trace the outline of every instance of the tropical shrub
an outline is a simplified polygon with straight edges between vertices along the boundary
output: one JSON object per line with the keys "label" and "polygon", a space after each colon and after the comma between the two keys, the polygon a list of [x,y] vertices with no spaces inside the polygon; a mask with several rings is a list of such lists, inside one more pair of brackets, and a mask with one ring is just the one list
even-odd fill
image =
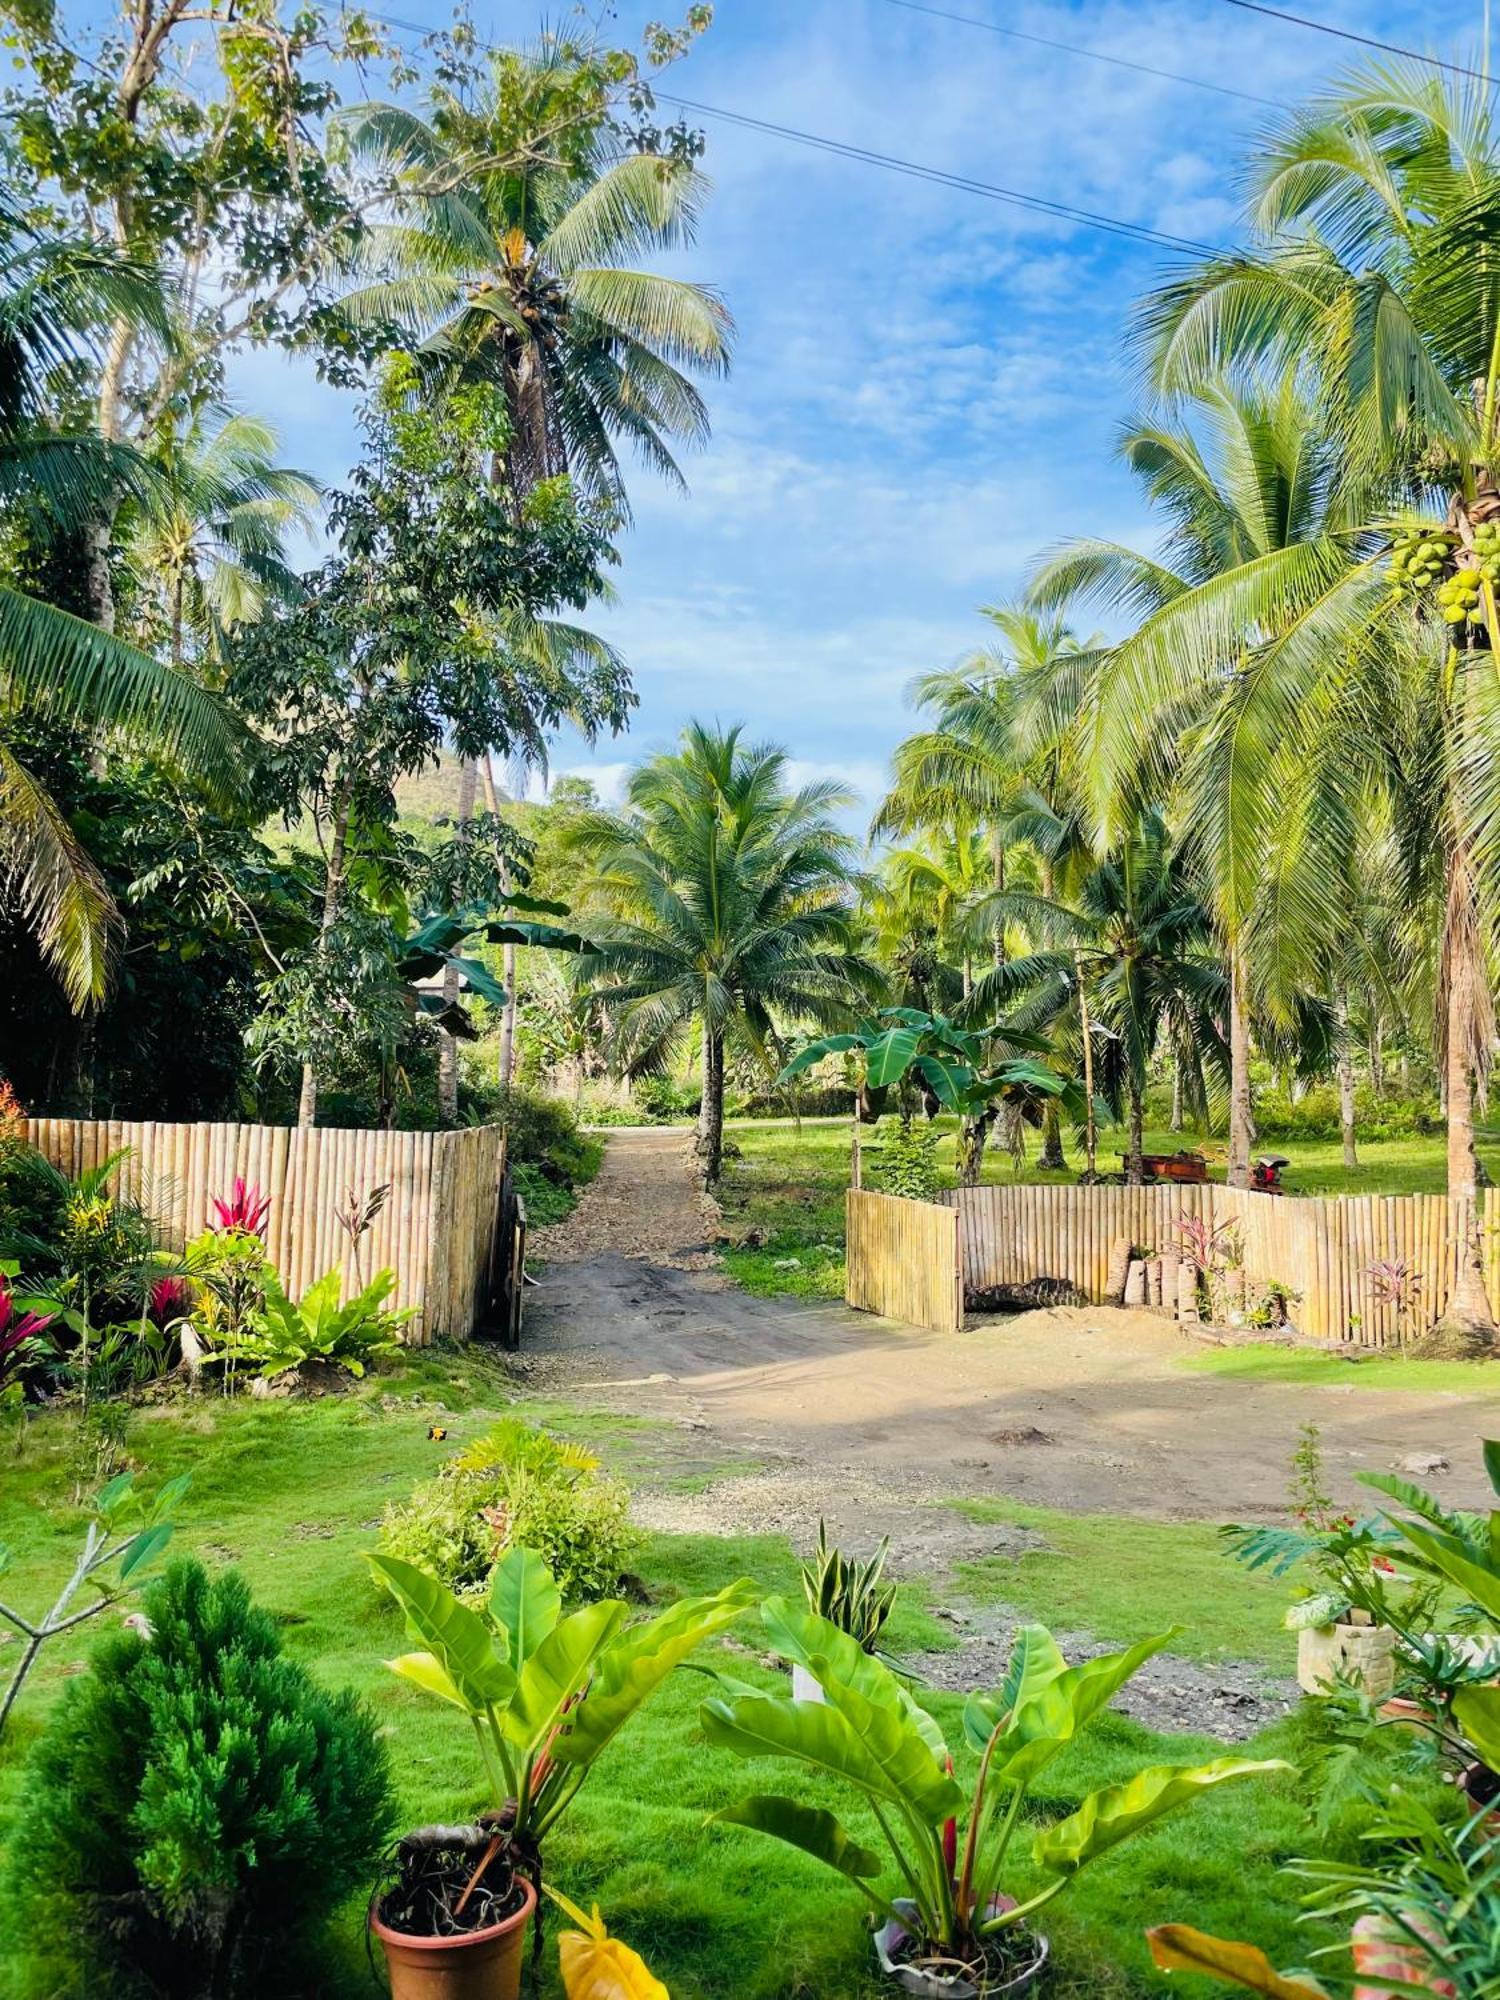
{"label": "tropical shrub", "polygon": [[380,1531],[382,1551],[425,1570],[466,1599],[484,1595],[499,1556],[513,1546],[533,1550],[545,1561],[567,1603],[597,1599],[615,1592],[640,1543],[628,1522],[629,1492],[622,1482],[600,1474],[597,1460],[579,1447],[516,1419],[507,1419],[449,1459],[434,1477],[418,1486],[408,1501],[388,1508]]}
{"label": "tropical shrub", "polygon": [[263,1277],[261,1304],[244,1327],[223,1334],[217,1347],[204,1357],[205,1365],[223,1366],[226,1379],[247,1373],[267,1382],[315,1363],[341,1368],[358,1379],[374,1360],[399,1350],[399,1329],[413,1316],[414,1308],[391,1310],[384,1304],[396,1288],[396,1272],[385,1268],[359,1294],[341,1306],[342,1270],[337,1265],[314,1283],[299,1302],[292,1302],[273,1275]]}
{"label": "tropical shrub", "polygon": [[[1001,1685],[968,1698],[963,1733],[981,1763],[971,1794],[960,1789],[942,1732],[898,1677],[837,1627],[783,1598],[763,1603],[762,1618],[776,1652],[813,1675],[825,1693],[820,1705],[733,1685],[703,1703],[700,1716],[709,1742],[753,1759],[779,1754],[841,1780],[872,1805],[910,1907],[900,1911],[878,1884],[883,1856],[857,1843],[830,1811],[760,1792],[714,1814],[718,1822],[753,1828],[797,1847],[847,1877],[879,1920],[894,1925],[912,1962],[939,1959],[946,1974],[968,1966],[980,1985],[1021,1968],[1029,1949],[1016,1929],[1042,1909],[1081,1869],[1131,1835],[1224,1782],[1291,1767],[1229,1756],[1199,1767],[1153,1767],[1086,1797],[1065,1819],[1033,1828],[1026,1814],[1028,1794],[1046,1767],[1108,1703],[1143,1662],[1171,1640],[1168,1632],[1119,1653],[1069,1667],[1050,1635],[1040,1625],[1022,1627]],[[1032,1872],[1041,1879],[1019,1902],[1006,1894],[1015,1841],[1030,1832]]]}
{"label": "tropical shrub", "polygon": [[520,1162],[531,1163],[558,1185],[571,1186],[590,1178],[597,1169],[599,1146],[580,1131],[577,1114],[569,1101],[513,1087],[505,1096],[496,1114],[507,1130],[507,1158],[513,1166]]}
{"label": "tropical shrub", "polygon": [[289,1955],[350,1893],[368,1882],[391,1825],[393,1801],[385,1749],[371,1716],[350,1694],[326,1694],[300,1664],[283,1656],[276,1620],[253,1605],[245,1582],[232,1572],[212,1580],[199,1564],[173,1564],[143,1601],[150,1637],[131,1629],[111,1636],[96,1650],[88,1674],[68,1685],[35,1753],[12,1855],[16,1886],[34,1939],[65,1944],[96,1982],[87,1990],[183,1998],[267,1992],[287,1979]]}
{"label": "tropical shrub", "polygon": [[937,1157],[939,1134],[934,1126],[911,1121],[897,1124],[888,1130],[877,1146],[866,1154],[866,1180],[877,1192],[931,1202],[940,1190],[942,1179]]}
{"label": "tropical shrub", "polygon": [[732,1623],[756,1596],[747,1579],[709,1596],[681,1600],[662,1613],[627,1627],[628,1605],[602,1600],[565,1613],[557,1582],[535,1551],[513,1545],[495,1567],[491,1587],[479,1605],[468,1606],[424,1571],[386,1553],[369,1556],[375,1575],[404,1613],[409,1634],[423,1649],[387,1662],[396,1674],[467,1714],[479,1742],[485,1774],[517,1860],[535,1866],[545,1839],[577,1794],[594,1762],[666,1677],[706,1639]]}

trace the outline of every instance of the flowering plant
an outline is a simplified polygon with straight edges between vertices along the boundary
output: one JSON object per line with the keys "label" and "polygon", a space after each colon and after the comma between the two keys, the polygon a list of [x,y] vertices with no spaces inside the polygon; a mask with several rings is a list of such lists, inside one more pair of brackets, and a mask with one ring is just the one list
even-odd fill
{"label": "flowering plant", "polygon": [[236,1176],[228,1199],[218,1196],[213,1197],[211,1203],[215,1217],[214,1228],[223,1232],[233,1231],[262,1237],[269,1214],[271,1203],[258,1184],[248,1184],[243,1176]]}

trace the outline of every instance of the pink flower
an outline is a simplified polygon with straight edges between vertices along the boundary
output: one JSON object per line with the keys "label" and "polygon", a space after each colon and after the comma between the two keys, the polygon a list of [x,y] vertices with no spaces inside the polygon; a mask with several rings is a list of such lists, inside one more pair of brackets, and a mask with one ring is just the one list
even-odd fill
{"label": "pink flower", "polygon": [[147,1317],[159,1328],[164,1328],[173,1320],[182,1316],[191,1304],[191,1290],[186,1279],[180,1276],[168,1276],[157,1281],[152,1287],[147,1304]]}
{"label": "pink flower", "polygon": [[0,1278],[0,1361],[14,1353],[24,1342],[41,1334],[52,1324],[55,1314],[42,1315],[18,1312],[9,1284],[4,1278]]}
{"label": "pink flower", "polygon": [[243,1176],[237,1176],[232,1187],[230,1198],[212,1197],[212,1204],[216,1217],[216,1226],[221,1231],[237,1231],[247,1234],[262,1235],[271,1205],[269,1197],[265,1196],[258,1184],[247,1185]]}

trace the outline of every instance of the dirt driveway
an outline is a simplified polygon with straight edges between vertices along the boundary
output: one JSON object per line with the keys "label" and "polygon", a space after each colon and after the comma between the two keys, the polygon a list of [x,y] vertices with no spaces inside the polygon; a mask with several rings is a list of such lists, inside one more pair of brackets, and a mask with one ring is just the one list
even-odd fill
{"label": "dirt driveway", "polygon": [[[611,1133],[602,1171],[571,1219],[534,1239],[545,1268],[528,1301],[522,1371],[541,1386],[571,1391],[587,1384],[590,1403],[675,1421],[742,1471],[692,1499],[691,1525],[806,1533],[821,1511],[836,1530],[911,1532],[913,1501],[1001,1494],[1066,1509],[1221,1521],[1281,1513],[1297,1426],[1318,1422],[1335,1491],[1353,1501],[1355,1470],[1392,1467],[1409,1453],[1442,1453],[1452,1466],[1430,1482],[1446,1501],[1475,1506],[1489,1499],[1477,1452],[1483,1435],[1500,1435],[1500,1396],[1257,1384],[1186,1372],[1178,1364],[1191,1347],[1170,1323],[1152,1314],[1092,1308],[1046,1310],[982,1322],[960,1336],[935,1336],[822,1303],[759,1299],[737,1292],[711,1267],[712,1220],[700,1203],[684,1157],[687,1137],[679,1128]],[[950,1509],[925,1510],[951,1555],[965,1524]]]}

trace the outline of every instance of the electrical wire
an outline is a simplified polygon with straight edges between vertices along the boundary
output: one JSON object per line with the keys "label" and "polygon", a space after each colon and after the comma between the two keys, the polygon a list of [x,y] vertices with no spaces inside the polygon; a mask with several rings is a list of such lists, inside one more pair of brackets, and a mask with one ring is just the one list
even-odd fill
{"label": "electrical wire", "polygon": [[1494,87],[1495,80],[1481,70],[1454,63],[1385,41],[1263,4],[1263,0],[1223,0],[1226,4],[1279,21],[1401,57]]}
{"label": "electrical wire", "polygon": [[[849,160],[974,195],[1062,221],[1178,253],[1196,256],[1221,256],[1223,248],[1157,230],[1119,218],[848,143],[658,90],[653,93],[660,102],[703,116]],[[397,30],[426,37],[434,31],[416,23],[366,8],[366,18]],[[490,53],[494,45],[479,44]]]}
{"label": "electrical wire", "polygon": [[1272,109],[1281,109],[1277,101],[1203,79],[1169,71],[1158,67],[1001,25],[987,19],[925,4],[920,0],[887,0],[887,4],[936,19],[967,25],[1010,39]]}

